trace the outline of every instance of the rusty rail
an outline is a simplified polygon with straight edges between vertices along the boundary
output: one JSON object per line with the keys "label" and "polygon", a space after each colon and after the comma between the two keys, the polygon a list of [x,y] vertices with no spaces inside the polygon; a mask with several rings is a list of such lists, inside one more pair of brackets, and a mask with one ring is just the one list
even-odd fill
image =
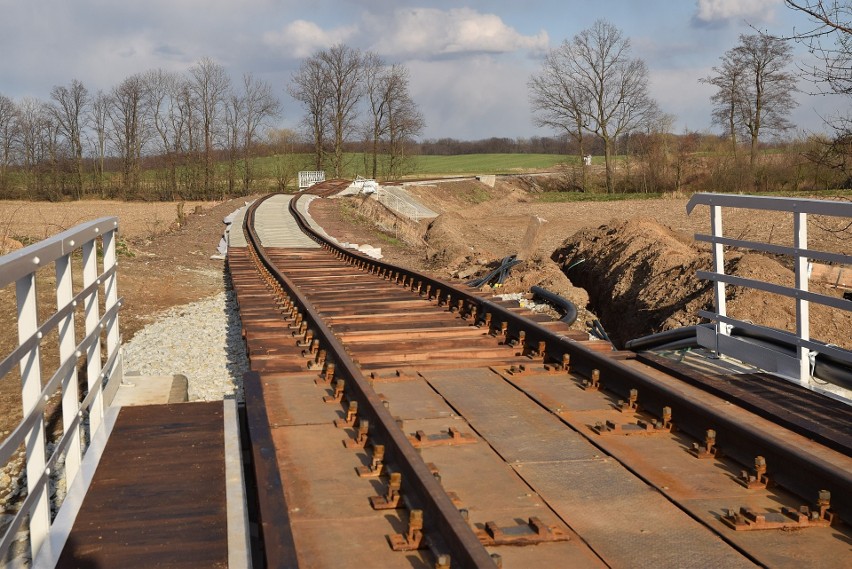
{"label": "rusty rail", "polygon": [[[276,268],[260,245],[260,241],[253,227],[255,210],[264,200],[258,200],[247,212],[245,226],[248,241],[253,247],[262,264],[277,281],[301,312],[328,355],[326,360],[335,362],[335,373],[345,380],[348,400],[358,401],[361,414],[369,418],[373,437],[384,442],[386,460],[394,463],[403,476],[406,486],[405,495],[411,509],[423,510],[423,526],[427,539],[439,536],[454,561],[464,567],[493,568],[495,563],[409,441],[396,425],[393,417],[385,407],[357,366],[346,353],[342,344],[324,323],[312,304],[294,285],[290,279]],[[300,224],[308,225],[300,218]]]}
{"label": "rusty rail", "polygon": [[[439,304],[472,316],[479,323],[505,335],[506,339],[545,353],[547,360],[569,366],[571,371],[591,378],[595,372],[608,390],[626,398],[632,389],[638,389],[645,410],[662,417],[664,407],[671,407],[678,418],[678,429],[699,440],[703,440],[708,429],[713,429],[727,456],[744,465],[749,465],[758,454],[777,465],[774,477],[777,483],[808,501],[825,489],[832,490],[832,508],[842,520],[852,522],[852,474],[784,440],[751,425],[739,423],[713,408],[691,400],[678,391],[662,384],[650,376],[630,367],[622,361],[597,352],[582,344],[555,334],[545,327],[475,294],[467,287],[438,280],[413,270],[399,267],[366,256],[329,241],[316,232],[297,208],[298,196],[290,201],[290,212],[305,233],[341,258],[365,271],[385,277],[421,293]],[[340,346],[331,334],[329,345]]]}

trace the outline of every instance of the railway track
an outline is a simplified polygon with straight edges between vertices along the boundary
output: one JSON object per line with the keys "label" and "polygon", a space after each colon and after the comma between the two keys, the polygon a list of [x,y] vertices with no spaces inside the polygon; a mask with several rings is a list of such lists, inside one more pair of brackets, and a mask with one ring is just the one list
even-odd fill
{"label": "railway track", "polygon": [[[246,215],[246,247],[232,247],[227,261],[237,295],[252,370],[245,379],[247,430],[250,437],[260,539],[254,556],[270,567],[647,567],[848,566],[852,537],[846,525],[852,513],[852,465],[844,432],[808,436],[820,428],[819,416],[797,422],[798,431],[673,376],[630,353],[613,352],[609,346],[459,284],[448,283],[357,254],[319,237],[296,200],[279,196],[255,203]],[[291,225],[285,245],[265,243],[261,224]],[[824,413],[844,413],[833,406]]]}

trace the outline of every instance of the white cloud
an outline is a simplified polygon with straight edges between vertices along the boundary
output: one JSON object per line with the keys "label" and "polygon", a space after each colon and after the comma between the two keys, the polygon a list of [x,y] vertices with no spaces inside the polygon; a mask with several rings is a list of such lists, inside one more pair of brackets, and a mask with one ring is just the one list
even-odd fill
{"label": "white cloud", "polygon": [[282,30],[275,32],[267,32],[263,34],[262,38],[265,45],[286,50],[286,55],[295,58],[305,58],[318,50],[327,48],[339,43],[346,43],[356,32],[356,28],[351,26],[337,28],[325,30],[315,23],[304,20],[295,20],[286,25]]}
{"label": "white cloud", "polygon": [[698,0],[695,18],[699,21],[705,23],[718,23],[734,19],[747,18],[762,20],[771,19],[773,12],[772,8],[779,4],[781,0]]}
{"label": "white cloud", "polygon": [[413,57],[425,59],[444,56],[454,56],[469,53],[507,53],[521,50],[537,53],[546,50],[550,44],[547,32],[543,30],[534,35],[525,35],[504,23],[498,15],[484,14],[468,8],[445,10],[426,8],[396,9],[387,19],[384,15],[370,15],[365,17],[366,30],[374,38],[372,48],[380,53],[397,57]]}
{"label": "white cloud", "polygon": [[527,95],[526,80],[529,75],[528,60],[506,62],[485,53],[465,59],[417,60],[406,63],[411,71],[411,94],[423,113],[427,124],[422,138],[435,138],[446,137],[474,139],[495,136],[515,136],[526,135],[533,130]]}

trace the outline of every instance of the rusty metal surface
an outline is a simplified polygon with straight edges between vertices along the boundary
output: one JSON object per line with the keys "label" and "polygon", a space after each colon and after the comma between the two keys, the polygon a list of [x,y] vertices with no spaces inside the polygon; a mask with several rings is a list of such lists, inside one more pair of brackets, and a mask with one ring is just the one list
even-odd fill
{"label": "rusty metal surface", "polygon": [[99,567],[228,567],[226,520],[223,408],[221,401],[125,407],[121,410],[88,492],[57,565],[62,568]]}
{"label": "rusty metal surface", "polygon": [[[567,532],[570,539],[565,542],[539,544],[533,547],[488,547],[489,552],[500,554],[506,567],[601,567],[605,566],[595,552],[552,511],[542,497],[535,493],[503,460],[485,441],[479,444],[450,447],[434,447],[421,450],[422,459],[434,466],[440,477],[443,488],[457,497],[457,506],[468,511],[469,522],[481,531],[489,520],[506,527],[536,515],[548,524],[558,524]],[[434,431],[446,427],[446,418],[405,421],[406,430]]]}
{"label": "rusty metal surface", "polygon": [[[512,535],[528,540],[530,518],[540,538],[551,525],[570,536],[569,541],[526,546],[490,546],[487,550],[518,566],[750,566],[753,559],[775,566],[792,548],[822,547],[822,538],[802,536],[766,555],[752,532],[734,531],[719,522],[719,507],[701,502],[709,497],[747,498],[741,505],[765,506],[735,480],[739,474],[716,459],[698,461],[686,452],[693,438],[718,422],[720,448],[741,460],[763,444],[777,444],[766,453],[772,469],[786,431],[755,423],[751,415],[734,413],[723,401],[688,389],[598,342],[577,342],[560,326],[547,323],[509,302],[492,302],[480,291],[456,289],[428,277],[326,245],[324,249],[269,249],[261,255],[278,285],[265,284],[251,276],[252,259],[234,254],[235,280],[252,368],[270,379],[263,384],[281,474],[300,555],[310,552],[310,566],[337,566],[333,552],[349,526],[359,526],[352,558],[370,567],[371,547],[404,566],[439,566],[434,555],[451,549],[471,558],[453,560],[453,566],[491,566],[495,563],[472,544],[474,528],[484,542]],[[636,431],[637,410],[656,412],[675,401],[674,422],[685,431],[654,430],[654,436],[623,436]],[[814,474],[832,460],[815,445],[790,448],[792,479],[804,480],[804,461],[814,457]],[[396,503],[398,487],[406,509],[374,512],[369,504]],[[579,384],[599,374],[601,391],[584,391]],[[619,427],[604,435],[594,434],[593,427],[603,420]],[[392,552],[391,544],[398,549],[429,546],[431,553]],[[635,404],[618,404],[638,387]],[[842,469],[834,466],[829,475],[843,483]],[[390,485],[388,475],[403,475],[399,486]],[[455,445],[470,436],[479,442]],[[417,509],[425,512],[422,529]]]}
{"label": "rusty metal surface", "polygon": [[[613,408],[611,398],[604,393],[590,393],[578,388],[576,380],[568,376],[556,377],[540,374],[530,374],[522,377],[505,376],[514,384],[528,393],[542,405],[558,414],[566,423],[586,434],[595,444],[683,508],[688,513],[760,563],[769,566],[785,566],[795,559],[822,567],[844,567],[848,565],[849,544],[852,540],[848,527],[818,528],[789,532],[736,532],[724,525],[720,519],[726,509],[746,506],[758,511],[779,512],[783,507],[798,508],[804,501],[777,487],[760,490],[750,490],[737,482],[743,467],[723,457],[712,460],[697,460],[687,452],[695,440],[678,432],[656,437],[595,436],[591,428],[597,421],[606,420],[626,422],[634,418],[623,416]],[[577,396],[585,400],[581,409],[572,409],[570,403]]]}
{"label": "rusty metal surface", "polygon": [[662,495],[591,444],[583,437],[542,408],[532,405],[529,398],[495,374],[484,370],[466,370],[461,373],[426,373],[426,378],[512,466],[519,475],[609,564],[614,566],[719,567],[748,567],[754,564],[725,544],[715,534],[680,510]]}

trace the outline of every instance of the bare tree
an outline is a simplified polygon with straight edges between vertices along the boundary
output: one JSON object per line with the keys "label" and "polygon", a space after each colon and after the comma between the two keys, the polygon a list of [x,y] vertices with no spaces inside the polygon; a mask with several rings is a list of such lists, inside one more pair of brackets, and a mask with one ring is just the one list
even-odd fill
{"label": "bare tree", "polygon": [[[550,51],[545,58],[540,73],[531,77],[528,83],[530,102],[536,126],[550,128],[558,132],[563,132],[572,138],[577,144],[579,159],[582,165],[585,154],[584,139],[591,113],[591,102],[588,98],[588,91],[582,88],[578,81],[579,77],[571,71],[575,60],[574,43],[564,40],[560,47]],[[581,188],[586,189],[586,167],[581,166]]]}
{"label": "bare tree", "polygon": [[706,78],[699,79],[703,82],[714,86],[718,89],[711,98],[713,105],[712,117],[713,123],[722,127],[726,136],[729,138],[733,155],[737,154],[738,135],[741,130],[740,109],[746,102],[746,81],[745,70],[733,58],[729,53],[722,57],[721,64],[712,68],[714,74]]}
{"label": "bare tree", "polygon": [[718,114],[727,117],[736,116],[729,127],[732,132],[741,129],[750,138],[750,163],[753,168],[756,161],[761,132],[783,132],[793,127],[787,118],[797,103],[792,95],[796,90],[796,78],[787,68],[792,62],[792,49],[790,45],[776,38],[764,35],[740,35],[740,43],[722,56],[723,65],[713,69],[717,74],[704,79],[719,88],[713,98],[715,105],[714,116]]}
{"label": "bare tree", "polygon": [[387,107],[386,94],[386,63],[379,55],[373,52],[367,52],[364,56],[362,61],[365,90],[370,113],[370,119],[366,129],[370,144],[371,165],[370,163],[371,177],[375,179],[377,175],[377,171],[380,140],[385,133],[387,123],[386,118]]}
{"label": "bare tree", "polygon": [[108,137],[122,160],[122,186],[124,191],[138,194],[141,186],[141,164],[142,150],[149,133],[146,119],[148,112],[145,107],[146,99],[146,84],[142,74],[134,74],[112,89],[108,111],[109,122]]}
{"label": "bare tree", "polygon": [[825,86],[824,91],[833,94],[852,95],[852,6],[848,1],[805,0],[801,1],[785,0],[785,5],[806,15],[812,23],[812,27],[803,31],[797,30],[790,38],[802,43],[823,63],[818,66],[810,66],[805,70],[816,82]]}
{"label": "bare tree", "polygon": [[288,88],[289,94],[301,104],[305,112],[303,123],[312,141],[314,152],[314,169],[319,170],[324,170],[325,146],[325,141],[327,133],[327,108],[329,104],[329,94],[326,88],[324,67],[319,55],[316,54],[304,60],[298,72],[293,76]]}
{"label": "bare tree", "polygon": [[0,94],[0,190],[6,190],[7,181],[6,176],[8,168],[12,163],[13,159],[15,115],[17,111],[14,101],[4,95]]}
{"label": "bare tree", "polygon": [[376,179],[378,172],[378,158],[380,154],[385,155],[384,174],[391,178],[397,178],[406,173],[412,154],[406,150],[412,139],[421,133],[425,123],[422,116],[410,95],[408,87],[409,83],[407,68],[401,64],[388,65],[376,54],[368,53],[363,57],[363,73],[370,114],[367,131],[370,139],[371,168],[371,176]]}
{"label": "bare tree", "polygon": [[90,101],[88,91],[80,81],[73,79],[69,86],[54,86],[51,92],[51,98],[55,103],[50,109],[60,131],[69,144],[74,164],[74,197],[79,200],[83,195],[83,179],[84,175],[82,133],[88,105]]}
{"label": "bare tree", "polygon": [[244,166],[243,171],[243,188],[246,193],[250,192],[253,175],[251,164],[259,129],[265,125],[270,120],[280,116],[281,110],[280,101],[273,95],[272,86],[268,82],[255,78],[252,74],[248,73],[243,76],[242,112],[242,145]]}
{"label": "bare tree", "polygon": [[385,174],[388,178],[397,179],[413,169],[412,161],[414,157],[413,152],[409,148],[413,143],[413,139],[421,133],[425,125],[425,121],[416,104],[410,96],[408,88],[408,70],[402,64],[395,64],[389,68],[387,73],[386,86],[387,150],[386,148],[387,162]]}
{"label": "bare tree", "polygon": [[328,94],[328,103],[326,108],[332,139],[332,152],[331,157],[334,178],[343,176],[344,160],[344,144],[351,138],[355,125],[357,106],[363,95],[363,89],[361,80],[362,70],[362,56],[360,52],[343,44],[338,44],[326,50],[321,51],[318,55],[323,67],[325,84]]}
{"label": "bare tree", "polygon": [[107,124],[109,113],[110,100],[109,96],[100,90],[92,99],[89,109],[89,117],[88,122],[95,139],[90,141],[94,154],[94,173],[95,185],[102,198],[105,197],[103,184],[106,153],[107,131]]}
{"label": "bare tree", "polygon": [[223,66],[219,65],[209,58],[203,58],[194,66],[190,70],[190,85],[198,111],[202,129],[204,161],[204,190],[207,195],[211,194],[214,188],[215,178],[214,147],[217,134],[221,128],[221,121],[225,106],[230,96],[230,80]]}
{"label": "bare tree", "polygon": [[[556,72],[558,76],[548,79],[555,89],[560,89],[559,82],[563,81],[577,106],[573,110],[570,101],[566,104],[561,95],[555,101],[562,107],[551,109],[555,121],[560,113],[571,123],[562,130],[577,128],[577,122],[582,123],[582,128],[599,136],[603,143],[606,168],[606,185],[608,193],[614,191],[614,171],[613,163],[615,143],[621,135],[653,118],[658,112],[657,104],[648,95],[648,70],[643,60],[631,57],[629,39],[624,37],[621,31],[612,24],[604,20],[598,20],[589,28],[576,35],[564,50],[570,53],[568,57],[552,58],[551,63],[557,64],[549,71],[546,63],[542,73]],[[544,116],[540,108],[539,117]],[[561,74],[567,77],[560,79]]]}
{"label": "bare tree", "polygon": [[179,192],[177,171],[178,167],[178,150],[181,144],[177,139],[181,133],[174,127],[179,123],[174,120],[179,94],[179,89],[183,79],[177,74],[159,69],[149,71],[144,74],[146,107],[149,113],[150,124],[156,136],[156,152],[164,158],[166,163],[164,187],[160,197],[174,200]]}

